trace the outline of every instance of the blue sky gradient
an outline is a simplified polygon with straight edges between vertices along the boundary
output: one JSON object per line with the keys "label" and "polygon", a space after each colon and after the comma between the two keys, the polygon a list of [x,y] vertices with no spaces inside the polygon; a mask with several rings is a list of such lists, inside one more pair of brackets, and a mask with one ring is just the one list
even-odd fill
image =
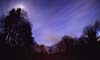
{"label": "blue sky gradient", "polygon": [[93,23],[95,20],[100,19],[100,1],[98,0],[2,0],[0,3],[2,3],[1,6],[2,6],[0,10],[1,13],[3,9],[4,14],[5,13],[9,11],[9,10],[15,6],[17,6],[19,4],[23,4],[24,7],[28,13],[29,21],[30,21],[32,25],[32,29],[33,37],[35,37],[35,41],[39,44],[44,44],[48,46],[50,46],[60,41],[62,36],[66,35],[74,37],[79,37],[82,33],[83,28],[87,25]]}

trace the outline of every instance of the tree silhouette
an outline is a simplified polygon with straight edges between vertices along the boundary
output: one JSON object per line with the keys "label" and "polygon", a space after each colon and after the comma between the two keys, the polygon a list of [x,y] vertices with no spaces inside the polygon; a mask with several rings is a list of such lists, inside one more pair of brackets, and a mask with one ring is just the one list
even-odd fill
{"label": "tree silhouette", "polygon": [[98,21],[97,21],[93,24],[95,25],[90,25],[84,28],[84,33],[83,31],[84,37],[85,38],[86,38],[89,44],[95,46],[93,45],[97,44],[97,40],[98,38],[97,34],[99,29],[100,29],[100,22]]}
{"label": "tree silhouette", "polygon": [[17,10],[16,10],[13,8],[9,13],[9,15],[5,17],[3,24],[4,22],[4,30],[3,28],[4,33],[0,33],[0,38],[1,36],[0,41],[2,44],[1,45],[3,48],[3,52],[7,53],[5,54],[7,55],[3,55],[9,58],[11,60],[31,60],[32,55],[32,51],[33,39],[31,30],[31,26],[30,22],[26,19],[26,14],[25,16],[23,10],[20,9],[22,8],[17,8]]}
{"label": "tree silhouette", "polygon": [[100,28],[100,22],[98,21],[97,21],[92,25],[90,25],[84,28],[83,32],[83,36],[79,39],[82,40],[80,42],[80,46],[79,44],[80,48],[80,52],[81,58],[83,58],[82,55],[87,56],[89,57],[87,58],[91,58],[88,60],[92,60],[92,57],[96,57],[97,59],[99,52],[100,54],[99,49],[100,51],[100,44],[99,46],[97,39],[98,41],[98,35],[97,34]]}
{"label": "tree silhouette", "polygon": [[4,16],[1,16],[0,19],[0,47],[2,47],[4,43],[4,39],[3,41],[4,37],[3,38],[4,31],[4,25],[3,21],[4,23],[3,19],[4,21]]}
{"label": "tree silhouette", "polygon": [[9,14],[6,18],[4,24],[5,22],[5,33],[6,37],[5,35],[6,44],[10,45],[10,47],[23,47],[29,45],[27,44],[32,44],[32,38],[31,27],[29,22],[25,20],[24,16],[22,16],[21,12],[22,12],[20,8],[18,8],[15,12],[15,9],[12,9],[9,13]]}

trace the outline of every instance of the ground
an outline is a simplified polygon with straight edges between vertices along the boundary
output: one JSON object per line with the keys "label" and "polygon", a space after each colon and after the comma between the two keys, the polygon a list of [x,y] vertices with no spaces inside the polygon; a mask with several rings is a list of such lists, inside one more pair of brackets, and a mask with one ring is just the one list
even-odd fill
{"label": "ground", "polygon": [[69,56],[58,54],[47,54],[49,55],[43,54],[34,54],[34,60],[78,60],[76,56]]}

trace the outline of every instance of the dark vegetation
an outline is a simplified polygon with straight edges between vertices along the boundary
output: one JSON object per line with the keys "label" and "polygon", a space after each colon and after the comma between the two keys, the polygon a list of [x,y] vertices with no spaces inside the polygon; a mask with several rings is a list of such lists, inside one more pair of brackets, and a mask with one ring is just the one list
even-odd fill
{"label": "dark vegetation", "polygon": [[9,12],[8,16],[3,16],[0,20],[0,60],[100,60],[100,35],[98,35],[98,34],[100,30],[100,23],[98,19],[95,23],[84,28],[83,33],[83,35],[79,38],[73,38],[68,36],[64,36],[61,41],[54,45],[50,47],[48,47],[44,45],[39,45],[35,42],[33,36],[32,38],[31,26],[30,22],[28,20],[26,15],[28,14],[24,11],[22,11],[19,7],[17,10],[13,9]]}
{"label": "dark vegetation", "polygon": [[19,7],[17,10],[13,9],[10,11],[8,16],[4,17],[3,21],[2,19],[1,21],[2,21],[0,25],[1,26],[0,29],[0,56],[1,56],[0,58],[2,58],[2,60],[31,60],[32,56],[32,51],[33,41],[31,29],[31,25],[30,24],[26,18],[27,17],[24,17],[22,13],[24,13]]}

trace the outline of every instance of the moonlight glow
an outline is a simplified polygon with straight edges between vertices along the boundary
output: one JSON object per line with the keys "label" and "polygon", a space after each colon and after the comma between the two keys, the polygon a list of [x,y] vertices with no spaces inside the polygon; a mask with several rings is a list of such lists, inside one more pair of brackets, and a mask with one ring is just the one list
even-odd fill
{"label": "moonlight glow", "polygon": [[14,8],[18,9],[17,8],[25,9],[24,5],[20,4],[16,5]]}

